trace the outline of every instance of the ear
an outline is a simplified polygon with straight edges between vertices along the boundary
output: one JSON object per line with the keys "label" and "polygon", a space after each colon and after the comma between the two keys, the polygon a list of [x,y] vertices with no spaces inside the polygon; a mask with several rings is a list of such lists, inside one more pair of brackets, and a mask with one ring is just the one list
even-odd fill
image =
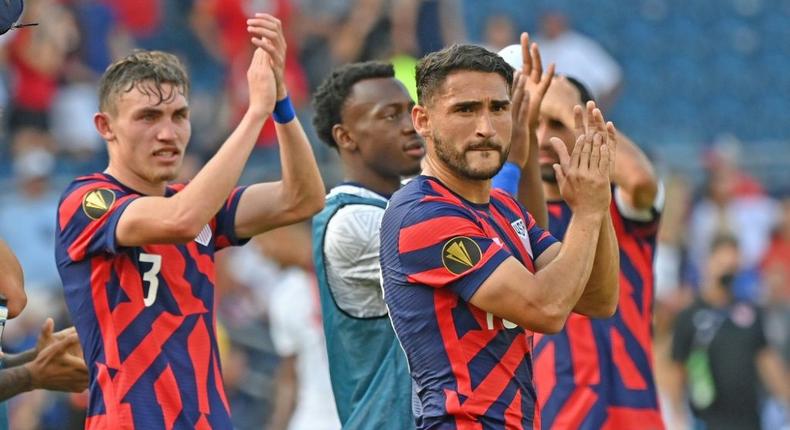
{"label": "ear", "polygon": [[425,107],[417,103],[413,108],[411,113],[412,117],[412,121],[415,129],[417,133],[425,139],[430,136],[430,120],[428,116],[428,113]]}
{"label": "ear", "polygon": [[355,151],[357,148],[357,144],[350,135],[350,131],[340,124],[335,124],[332,129],[332,134],[335,142],[339,148],[348,151]]}
{"label": "ear", "polygon": [[115,135],[112,129],[110,122],[110,118],[108,114],[103,112],[99,112],[94,115],[94,125],[97,131],[102,138],[104,140],[108,142],[115,140]]}

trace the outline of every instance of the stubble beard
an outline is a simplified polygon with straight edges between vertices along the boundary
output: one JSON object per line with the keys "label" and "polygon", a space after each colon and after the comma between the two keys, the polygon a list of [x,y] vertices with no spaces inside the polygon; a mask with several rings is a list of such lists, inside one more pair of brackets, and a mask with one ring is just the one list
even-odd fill
{"label": "stubble beard", "polygon": [[501,169],[507,159],[509,152],[509,148],[503,148],[498,144],[491,141],[485,141],[475,146],[490,146],[498,149],[500,158],[498,166],[492,169],[482,170],[473,169],[466,161],[466,154],[470,149],[469,147],[463,152],[454,151],[450,146],[444,143],[442,139],[434,131],[432,138],[437,156],[443,162],[452,170],[457,174],[463,178],[471,180],[488,180],[494,177]]}

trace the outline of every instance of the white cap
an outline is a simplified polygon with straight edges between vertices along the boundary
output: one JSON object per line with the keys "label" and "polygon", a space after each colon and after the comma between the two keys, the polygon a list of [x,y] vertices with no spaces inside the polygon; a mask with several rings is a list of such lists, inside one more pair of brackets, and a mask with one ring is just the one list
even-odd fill
{"label": "white cap", "polygon": [[498,53],[507,63],[517,71],[520,71],[522,67],[523,61],[522,53],[520,44],[512,44],[500,50]]}

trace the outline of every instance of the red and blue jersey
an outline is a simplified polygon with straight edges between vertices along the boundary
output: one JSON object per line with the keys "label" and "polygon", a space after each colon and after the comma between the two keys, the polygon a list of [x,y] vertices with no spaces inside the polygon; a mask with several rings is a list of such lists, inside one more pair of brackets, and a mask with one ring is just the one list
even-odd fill
{"label": "red and blue jersey", "polygon": [[[624,216],[614,197],[610,211],[620,250],[620,295],[617,311],[613,317],[606,319],[591,319],[572,312],[562,332],[555,335],[537,335],[535,350],[535,379],[541,411],[543,429],[629,429],[658,430],[664,428],[660,413],[653,370],[652,333],[652,315],[654,292],[652,265],[659,219],[658,211],[653,209],[639,221]],[[550,232],[557,238],[563,238],[571,218],[571,210],[565,202],[548,202]]]}
{"label": "red and blue jersey", "polygon": [[[235,236],[234,218],[243,188],[236,189],[219,212],[193,241],[186,244],[161,244],[132,247],[120,246],[116,240],[116,227],[123,212],[130,203],[143,195],[125,186],[109,175],[95,174],[79,178],[72,182],[61,198],[57,216],[56,261],[64,287],[67,306],[80,339],[90,378],[86,429],[231,429],[230,411],[223,387],[215,330],[214,307],[214,253],[219,249],[244,242]],[[167,197],[183,189],[183,185],[167,187]]]}
{"label": "red and blue jersey", "polygon": [[396,333],[406,354],[418,398],[415,407],[417,429],[451,428],[464,429],[500,428],[517,429],[532,429],[539,420],[532,377],[532,333],[518,326],[475,307],[469,301],[481,285],[499,265],[512,255],[533,273],[535,259],[557,240],[536,225],[534,219],[514,200],[502,191],[493,190],[488,204],[474,204],[453,193],[435,178],[420,176],[395,193],[389,203],[382,220],[380,254],[385,301]]}

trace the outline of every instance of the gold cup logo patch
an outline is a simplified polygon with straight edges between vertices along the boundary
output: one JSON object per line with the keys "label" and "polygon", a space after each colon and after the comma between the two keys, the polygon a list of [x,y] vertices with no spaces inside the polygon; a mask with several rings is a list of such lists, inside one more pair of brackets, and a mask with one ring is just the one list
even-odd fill
{"label": "gold cup logo patch", "polygon": [[82,208],[85,214],[90,218],[94,220],[98,219],[110,210],[115,201],[115,193],[111,190],[102,188],[90,191],[83,197]]}
{"label": "gold cup logo patch", "polygon": [[467,237],[455,237],[446,242],[442,250],[442,261],[445,268],[452,273],[457,275],[465,272],[475,266],[481,259],[482,253],[478,244],[473,240]]}

